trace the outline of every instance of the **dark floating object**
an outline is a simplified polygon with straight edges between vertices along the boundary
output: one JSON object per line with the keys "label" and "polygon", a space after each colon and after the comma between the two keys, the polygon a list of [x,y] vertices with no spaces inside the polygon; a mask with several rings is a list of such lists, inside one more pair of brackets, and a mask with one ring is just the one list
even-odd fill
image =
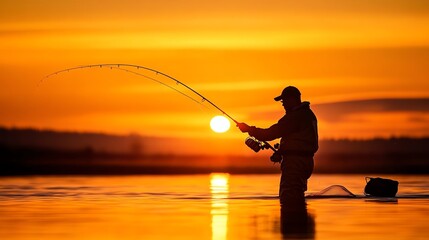
{"label": "dark floating object", "polygon": [[366,196],[382,197],[395,197],[398,190],[398,186],[399,182],[394,180],[381,178],[377,177],[378,178],[365,177],[367,183],[364,189],[364,192]]}

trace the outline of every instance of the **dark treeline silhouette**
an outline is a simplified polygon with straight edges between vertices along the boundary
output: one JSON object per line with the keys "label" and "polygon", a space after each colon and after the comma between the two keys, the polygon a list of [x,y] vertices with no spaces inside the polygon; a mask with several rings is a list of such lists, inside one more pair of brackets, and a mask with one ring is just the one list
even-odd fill
{"label": "dark treeline silhouette", "polygon": [[386,139],[379,138],[367,140],[351,140],[347,139],[337,140],[326,140],[320,141],[320,151],[317,156],[317,163],[316,170],[320,172],[330,172],[359,173],[363,172],[372,173],[429,173],[429,137],[421,138],[393,137]]}
{"label": "dark treeline silhouette", "polygon": [[13,128],[9,129],[0,127],[0,144],[4,146],[35,148],[59,150],[79,150],[85,148],[90,148],[98,152],[120,153],[129,152],[136,154],[140,154],[143,150],[143,138],[136,134],[131,134],[127,136],[115,135],[99,133],[60,132],[50,130],[20,129]]}
{"label": "dark treeline silhouette", "polygon": [[[164,174],[207,173],[217,171],[235,173],[279,173],[279,167],[271,165],[266,154],[260,153],[249,156],[230,155],[226,156],[156,154],[145,151],[144,145],[150,138],[134,135],[123,136],[93,133],[81,133],[46,131],[30,129],[14,129],[0,128],[0,175],[51,174]],[[315,158],[315,172],[322,173],[429,173],[429,138],[404,138],[397,137],[386,139],[356,140],[343,139],[339,140],[320,140],[320,149]]]}

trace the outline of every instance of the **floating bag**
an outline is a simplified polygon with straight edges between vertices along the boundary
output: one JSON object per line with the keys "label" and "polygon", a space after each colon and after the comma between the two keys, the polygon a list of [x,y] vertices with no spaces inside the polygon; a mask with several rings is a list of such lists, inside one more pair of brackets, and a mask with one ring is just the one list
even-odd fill
{"label": "floating bag", "polygon": [[398,190],[398,181],[397,181],[389,179],[378,178],[380,177],[374,178],[366,177],[366,183],[367,181],[364,191],[365,195],[373,196],[378,197],[395,197],[396,194]]}

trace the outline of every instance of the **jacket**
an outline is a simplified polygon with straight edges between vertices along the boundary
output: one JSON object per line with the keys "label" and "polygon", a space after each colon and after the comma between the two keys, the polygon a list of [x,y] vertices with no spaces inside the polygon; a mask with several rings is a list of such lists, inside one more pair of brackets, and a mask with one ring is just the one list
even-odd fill
{"label": "jacket", "polygon": [[292,109],[286,111],[286,113],[277,123],[266,129],[254,127],[250,127],[249,135],[250,135],[261,141],[271,141],[278,138],[281,138],[279,152],[285,155],[314,155],[318,149],[318,141],[317,118],[310,108],[310,102],[303,102],[302,104]]}

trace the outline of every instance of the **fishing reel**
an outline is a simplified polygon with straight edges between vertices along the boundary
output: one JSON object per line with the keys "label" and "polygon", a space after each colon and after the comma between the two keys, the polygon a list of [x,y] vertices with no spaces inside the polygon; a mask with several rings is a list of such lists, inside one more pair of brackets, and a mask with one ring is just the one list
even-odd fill
{"label": "fishing reel", "polygon": [[270,159],[273,163],[281,163],[283,159],[282,155],[276,150],[279,149],[279,145],[277,142],[274,146],[274,148],[269,145],[269,143],[260,141],[253,137],[249,137],[245,139],[245,144],[255,152],[259,152],[260,150],[267,149],[272,149],[274,152]]}
{"label": "fishing reel", "polygon": [[269,146],[263,142],[260,141],[253,137],[247,137],[245,141],[245,144],[255,152],[259,152],[261,150],[265,149],[269,149]]}

